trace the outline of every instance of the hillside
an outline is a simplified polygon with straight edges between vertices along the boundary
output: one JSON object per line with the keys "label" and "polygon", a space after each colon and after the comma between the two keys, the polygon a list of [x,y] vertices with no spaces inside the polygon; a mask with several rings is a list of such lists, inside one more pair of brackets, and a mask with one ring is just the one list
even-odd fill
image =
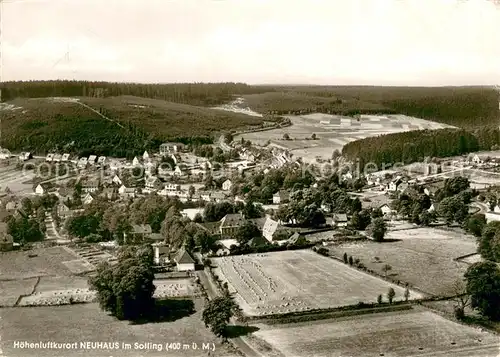
{"label": "hillside", "polygon": [[[0,112],[2,116],[2,146],[14,151],[32,151],[38,153],[44,153],[54,150],[64,150],[80,154],[96,153],[100,155],[123,156],[131,157],[146,149],[157,148],[163,141],[180,141],[185,143],[198,142],[212,142],[211,135],[226,130],[261,125],[262,119],[257,117],[189,105],[129,96],[99,98],[81,97],[77,98],[81,104],[67,99],[62,100],[53,98],[17,99],[1,104],[5,109]],[[105,119],[82,104],[88,105],[112,120]]]}
{"label": "hillside", "polygon": [[388,87],[354,86],[285,86],[274,88],[273,92],[243,95],[251,109],[260,112],[275,112],[280,115],[290,112],[299,112],[306,113],[318,111],[320,112],[350,115],[360,113],[398,113],[417,117],[464,128],[472,128],[486,126],[497,126],[500,116],[498,105],[498,94],[495,89],[483,87]]}

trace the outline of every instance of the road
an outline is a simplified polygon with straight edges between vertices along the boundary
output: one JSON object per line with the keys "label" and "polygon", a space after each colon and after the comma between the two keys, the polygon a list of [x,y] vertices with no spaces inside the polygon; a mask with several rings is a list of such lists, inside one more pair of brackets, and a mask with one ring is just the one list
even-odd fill
{"label": "road", "polygon": [[474,202],[471,202],[471,206],[474,206],[479,208],[479,211],[475,213],[480,213],[484,214],[488,212],[489,212],[489,208],[487,204],[480,202],[476,201],[472,201]]}
{"label": "road", "polygon": [[[197,275],[199,278],[201,283],[205,288],[207,292],[209,299],[212,299],[219,295],[219,292],[212,280],[205,271],[196,271]],[[237,348],[248,357],[265,357],[252,348],[249,344],[244,337],[238,337],[230,339]]]}

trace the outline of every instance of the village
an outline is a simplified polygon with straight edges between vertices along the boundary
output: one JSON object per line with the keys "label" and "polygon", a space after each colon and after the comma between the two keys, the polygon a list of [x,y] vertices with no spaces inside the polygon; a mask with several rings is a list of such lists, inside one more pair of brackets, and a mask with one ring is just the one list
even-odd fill
{"label": "village", "polygon": [[[335,153],[330,160],[306,164],[283,149],[222,138],[216,146],[189,147],[180,143],[162,143],[157,152],[147,151],[131,160],[99,156],[73,157],[65,153],[53,153],[41,157],[26,153],[4,155],[5,167],[15,163],[19,173],[27,165],[32,167],[31,192],[12,192],[7,181],[2,186],[2,217],[0,251],[16,254],[16,263],[5,272],[12,283],[3,283],[2,306],[56,306],[97,301],[96,293],[87,286],[84,277],[95,275],[101,263],[117,264],[120,246],[147,244],[154,250],[156,298],[197,299],[204,294],[212,299],[227,286],[245,315],[260,326],[259,319],[290,314],[304,314],[359,304],[373,304],[384,299],[384,290],[391,289],[399,302],[451,296],[454,284],[468,266],[479,259],[475,244],[460,227],[459,220],[438,207],[437,197],[454,185],[475,192],[469,205],[449,208],[454,211],[466,210],[465,215],[484,214],[488,222],[500,220],[500,209],[495,189],[500,161],[494,152],[444,159],[430,159],[409,165],[394,165],[382,171],[360,173]],[[242,337],[234,343],[251,345],[256,351],[263,342],[272,345],[273,330],[263,329],[256,333],[259,343]],[[33,272],[19,273],[15,268],[33,263]],[[315,277],[311,281],[298,280],[304,274]],[[413,261],[413,271],[407,271],[406,261]],[[345,294],[335,289],[338,283],[345,287]],[[420,241],[417,253],[412,246]],[[394,243],[377,245],[380,240]],[[159,217],[148,223],[157,212]]]}

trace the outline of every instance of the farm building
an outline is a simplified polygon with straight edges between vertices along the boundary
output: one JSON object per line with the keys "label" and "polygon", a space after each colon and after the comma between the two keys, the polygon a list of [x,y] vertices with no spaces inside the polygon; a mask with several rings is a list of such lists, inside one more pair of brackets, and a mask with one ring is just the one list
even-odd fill
{"label": "farm building", "polygon": [[191,256],[189,254],[184,248],[181,248],[177,253],[174,259],[178,271],[194,271],[195,269],[195,262]]}
{"label": "farm building", "polygon": [[273,204],[281,204],[286,203],[289,201],[290,195],[288,191],[284,190],[280,190],[273,195]]}

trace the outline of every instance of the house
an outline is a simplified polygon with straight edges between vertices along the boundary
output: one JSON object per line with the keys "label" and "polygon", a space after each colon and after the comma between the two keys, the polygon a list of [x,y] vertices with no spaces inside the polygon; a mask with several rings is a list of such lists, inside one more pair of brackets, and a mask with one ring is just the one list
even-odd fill
{"label": "house", "polygon": [[82,202],[84,205],[88,205],[92,203],[94,200],[94,199],[90,193],[86,193],[82,198]]}
{"label": "house", "polygon": [[53,162],[60,162],[62,159],[62,155],[60,154],[54,154],[53,158]]}
{"label": "house", "polygon": [[64,153],[61,158],[62,163],[63,162],[65,162],[69,161],[70,155],[69,153]]}
{"label": "house", "polygon": [[207,191],[198,191],[198,195],[200,196],[201,200],[205,201],[206,202],[210,202],[211,200],[211,192]]}
{"label": "house", "polygon": [[64,217],[70,214],[71,211],[67,205],[63,203],[59,203],[57,206],[57,215],[61,217]]}
{"label": "house", "polygon": [[289,201],[290,197],[290,195],[288,191],[284,190],[280,190],[273,195],[273,204],[281,204],[286,203]]}
{"label": "house", "polygon": [[19,156],[18,157],[19,160],[22,161],[26,161],[32,158],[32,153],[30,152],[21,152]]}
{"label": "house", "polygon": [[398,190],[398,186],[402,183],[402,179],[399,177],[397,177],[397,178],[389,183],[387,187],[387,190],[391,192],[394,192]]}
{"label": "house", "polygon": [[87,158],[85,157],[81,157],[78,162],[77,165],[80,168],[85,168],[87,164]]}
{"label": "house", "polygon": [[223,201],[227,199],[226,195],[222,192],[212,192],[210,195],[210,200],[215,202],[218,203]]}
{"label": "house", "polygon": [[226,180],[222,183],[222,189],[225,191],[230,191],[233,185],[232,181],[228,179]]}
{"label": "house", "polygon": [[348,218],[346,214],[334,214],[332,218],[332,225],[336,227],[346,227],[348,223]]}
{"label": "house", "polygon": [[148,235],[148,237],[149,239],[155,242],[162,242],[166,239],[165,238],[161,233],[152,233]]}
{"label": "house", "polygon": [[367,175],[366,179],[367,181],[367,185],[370,186],[380,185],[381,183],[381,177],[379,176],[371,175]]}
{"label": "house", "polygon": [[262,229],[262,234],[264,238],[271,242],[274,240],[275,234],[279,231],[281,227],[279,223],[279,222],[274,220],[269,217],[267,217]]}
{"label": "house", "polygon": [[119,176],[115,174],[112,179],[111,181],[112,183],[120,186],[122,185],[122,181]]}
{"label": "house", "polygon": [[46,161],[48,162],[52,162],[53,160],[54,154],[52,153],[48,154],[46,157]]}
{"label": "house", "polygon": [[74,189],[65,187],[60,187],[58,190],[57,195],[59,196],[60,200],[65,201],[69,199],[73,199],[74,193]]}
{"label": "house", "polygon": [[146,151],[144,152],[142,157],[145,162],[150,160],[150,157],[148,152]]}
{"label": "house", "polygon": [[234,235],[237,231],[239,227],[246,223],[246,219],[244,217],[240,212],[235,214],[227,214],[221,219],[220,224],[219,231],[221,236],[226,237]]}
{"label": "house", "polygon": [[476,154],[472,157],[471,161],[472,163],[477,165],[478,164],[482,164],[483,162],[483,160]]}
{"label": "house", "polygon": [[430,204],[432,205],[426,210],[429,212],[433,212],[437,209],[435,209],[435,205],[434,204]]}
{"label": "house", "polygon": [[35,189],[35,194],[39,195],[43,195],[47,192],[47,188],[43,185],[42,184],[38,184]]}
{"label": "house", "polygon": [[82,191],[85,193],[93,193],[98,191],[99,189],[99,182],[100,181],[92,179],[94,180],[87,180],[82,183]]}
{"label": "house", "polygon": [[156,170],[156,163],[155,163],[152,161],[147,161],[144,165],[145,173],[147,176],[151,176],[155,174]]}
{"label": "house", "polygon": [[161,190],[163,185],[163,184],[158,177],[154,176],[152,176],[145,179],[145,187],[147,190],[154,191]]}
{"label": "house", "polygon": [[178,184],[168,183],[166,185],[165,183],[164,189],[167,191],[180,191],[181,189],[181,185]]}
{"label": "house", "polygon": [[0,159],[5,160],[10,158],[11,157],[11,153],[8,149],[0,148]]}
{"label": "house", "polygon": [[181,151],[184,147],[184,144],[180,143],[164,143],[159,146],[160,155],[165,156],[169,155],[168,154]]}
{"label": "house", "polygon": [[88,163],[91,165],[92,165],[96,164],[97,160],[97,156],[95,155],[90,155],[88,159]]}
{"label": "house", "polygon": [[105,165],[107,160],[105,159],[107,159],[106,156],[99,156],[99,157],[97,161],[98,165],[102,165],[101,166]]}
{"label": "house", "polygon": [[133,166],[139,166],[140,164],[140,160],[136,157],[134,157],[132,163]]}
{"label": "house", "polygon": [[225,239],[221,240],[218,240],[219,249],[216,253],[216,255],[225,255],[230,253],[230,249],[232,246],[236,246],[237,247],[240,245],[238,241],[235,239]]}
{"label": "house", "polygon": [[7,233],[8,231],[7,223],[3,222],[0,222],[0,252],[4,252],[13,250],[14,248],[14,244],[13,237],[9,234]]}
{"label": "house", "polygon": [[391,209],[388,204],[384,204],[379,207],[379,208],[384,216],[385,217],[392,215],[394,212],[395,211]]}
{"label": "house", "polygon": [[176,264],[178,272],[179,271],[194,271],[195,269],[195,262],[191,256],[189,254],[184,248],[181,248],[177,253],[175,256],[174,260]]}
{"label": "house", "polygon": [[136,189],[132,187],[128,188],[124,185],[121,185],[119,189],[118,190],[119,195],[126,198],[127,197],[132,198],[136,197],[135,196]]}

